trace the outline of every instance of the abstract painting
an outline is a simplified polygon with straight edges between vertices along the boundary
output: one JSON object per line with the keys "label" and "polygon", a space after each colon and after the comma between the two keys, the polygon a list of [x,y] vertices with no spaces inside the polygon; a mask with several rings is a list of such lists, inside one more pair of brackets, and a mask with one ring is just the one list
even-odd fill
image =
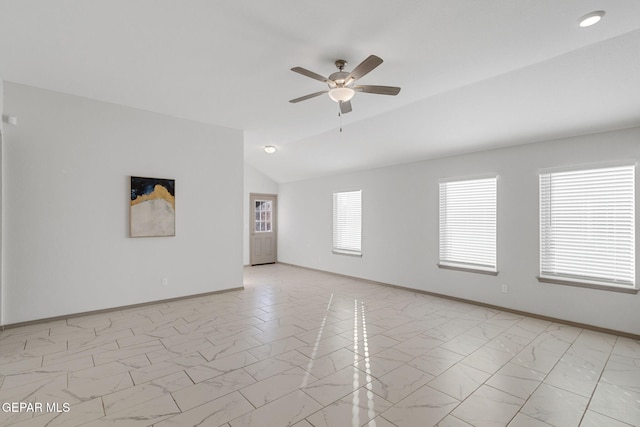
{"label": "abstract painting", "polygon": [[130,224],[130,237],[146,237],[175,236],[175,180],[131,176]]}

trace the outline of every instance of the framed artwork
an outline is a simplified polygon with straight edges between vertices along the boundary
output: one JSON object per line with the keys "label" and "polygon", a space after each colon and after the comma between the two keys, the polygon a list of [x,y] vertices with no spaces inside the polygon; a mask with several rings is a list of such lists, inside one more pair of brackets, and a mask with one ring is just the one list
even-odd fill
{"label": "framed artwork", "polygon": [[130,224],[130,237],[150,237],[175,236],[175,180],[169,179],[138,177],[131,176]]}

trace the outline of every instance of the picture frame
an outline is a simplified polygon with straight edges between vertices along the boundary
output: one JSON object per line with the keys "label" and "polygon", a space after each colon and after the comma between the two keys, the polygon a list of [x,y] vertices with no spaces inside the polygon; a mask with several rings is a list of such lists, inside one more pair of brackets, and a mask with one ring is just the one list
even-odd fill
{"label": "picture frame", "polygon": [[130,176],[130,237],[162,237],[175,236],[175,180],[171,179]]}

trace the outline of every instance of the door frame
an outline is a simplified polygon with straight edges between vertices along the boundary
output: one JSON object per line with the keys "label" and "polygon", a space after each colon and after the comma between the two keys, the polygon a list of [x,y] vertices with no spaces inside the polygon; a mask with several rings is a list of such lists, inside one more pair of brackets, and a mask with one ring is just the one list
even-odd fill
{"label": "door frame", "polygon": [[254,257],[254,241],[253,237],[255,234],[255,209],[254,198],[266,197],[273,198],[272,219],[272,231],[274,234],[274,247],[275,263],[277,263],[278,223],[278,201],[277,194],[257,193],[250,193],[249,196],[249,250],[250,253],[249,260],[249,266],[257,265],[253,263]]}

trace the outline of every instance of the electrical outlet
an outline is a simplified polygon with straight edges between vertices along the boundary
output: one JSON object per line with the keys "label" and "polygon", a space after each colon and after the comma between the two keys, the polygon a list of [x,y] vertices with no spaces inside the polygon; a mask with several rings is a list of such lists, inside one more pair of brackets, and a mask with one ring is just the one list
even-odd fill
{"label": "electrical outlet", "polygon": [[508,285],[506,284],[502,284],[501,289],[502,293],[508,293]]}
{"label": "electrical outlet", "polygon": [[164,277],[166,278],[162,278],[161,282],[162,286],[167,287],[168,285],[168,278]]}

